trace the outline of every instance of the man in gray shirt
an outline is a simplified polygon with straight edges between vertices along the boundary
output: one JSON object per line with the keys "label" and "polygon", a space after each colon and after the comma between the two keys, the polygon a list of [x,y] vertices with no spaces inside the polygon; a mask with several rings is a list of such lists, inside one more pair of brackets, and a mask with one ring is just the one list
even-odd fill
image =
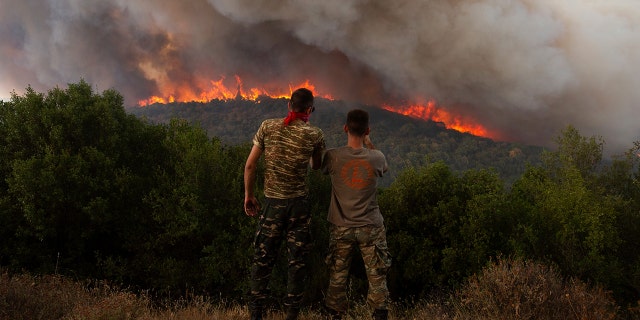
{"label": "man in gray shirt", "polygon": [[375,149],[369,138],[369,114],[363,110],[357,109],[349,111],[344,129],[348,138],[346,146],[327,150],[323,158],[321,170],[330,175],[332,183],[331,201],[328,216],[330,227],[329,252],[327,257],[330,273],[330,281],[325,301],[325,306],[333,319],[341,319],[348,309],[346,290],[351,262],[357,246],[359,248],[364,262],[369,283],[367,303],[373,310],[373,320],[388,319],[389,295],[386,280],[387,271],[392,263],[386,241],[386,232],[377,202],[377,180],[388,168],[384,154]]}

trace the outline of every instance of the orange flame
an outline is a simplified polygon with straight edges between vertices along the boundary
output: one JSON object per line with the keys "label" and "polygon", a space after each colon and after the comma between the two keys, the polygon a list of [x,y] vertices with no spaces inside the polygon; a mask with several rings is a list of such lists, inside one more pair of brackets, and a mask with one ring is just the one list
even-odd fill
{"label": "orange flame", "polygon": [[304,87],[314,92],[316,96],[329,99],[333,99],[329,94],[318,94],[316,87],[307,80],[297,85],[293,85],[289,84],[288,89],[276,88],[272,89],[260,88],[253,88],[245,89],[242,81],[240,77],[236,75],[236,89],[228,88],[224,83],[225,78],[223,77],[216,81],[210,81],[208,89],[198,94],[194,93],[192,89],[188,88],[181,88],[165,89],[164,92],[175,92],[164,97],[154,96],[138,101],[138,106],[147,106],[156,103],[164,104],[175,102],[207,102],[215,99],[224,100],[238,99],[255,100],[261,96],[268,96],[274,98],[288,98],[296,88]]}
{"label": "orange flame", "polygon": [[443,109],[437,107],[435,101],[431,100],[425,105],[394,106],[384,105],[381,107],[386,110],[416,118],[426,120],[430,120],[444,123],[445,127],[449,129],[453,129],[462,132],[469,133],[473,135],[491,138],[496,136],[483,126],[469,119],[464,119],[463,117],[450,113]]}

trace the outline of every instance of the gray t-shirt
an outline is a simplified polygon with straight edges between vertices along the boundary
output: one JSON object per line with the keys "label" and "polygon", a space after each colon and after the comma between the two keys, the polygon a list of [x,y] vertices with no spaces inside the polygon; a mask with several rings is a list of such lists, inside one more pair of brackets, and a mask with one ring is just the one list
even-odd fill
{"label": "gray t-shirt", "polygon": [[368,225],[383,226],[383,218],[380,212],[377,201],[377,180],[388,168],[384,154],[380,151],[363,148],[355,149],[347,146],[327,150],[322,160],[322,172],[331,176],[332,188],[331,200],[327,220],[336,226],[349,227],[358,227]]}

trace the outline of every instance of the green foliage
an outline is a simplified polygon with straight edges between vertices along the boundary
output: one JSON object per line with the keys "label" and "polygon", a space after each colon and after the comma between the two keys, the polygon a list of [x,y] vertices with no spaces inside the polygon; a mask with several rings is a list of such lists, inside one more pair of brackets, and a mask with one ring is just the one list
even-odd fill
{"label": "green foliage", "polygon": [[503,233],[508,231],[507,219],[504,215],[502,196],[502,183],[495,173],[489,170],[469,171],[462,175],[454,173],[442,161],[416,170],[407,170],[381,195],[380,204],[386,220],[390,248],[394,257],[394,264],[392,268],[392,285],[412,294],[425,294],[436,287],[442,289],[461,280],[465,277],[481,268],[489,258],[501,250],[504,242]]}
{"label": "green foliage", "polygon": [[[101,95],[94,94],[88,84],[82,81],[77,84],[71,84],[67,90],[53,89],[45,96],[28,88],[24,98],[14,95],[10,102],[3,103],[1,118],[2,131],[8,133],[2,137],[3,160],[2,167],[6,184],[2,191],[3,203],[7,204],[13,230],[3,229],[3,234],[26,242],[17,246],[19,252],[24,252],[35,266],[51,271],[59,263],[83,270],[91,269],[90,257],[101,243],[109,243],[100,239],[111,231],[109,224],[118,220],[117,213],[112,210],[114,190],[127,190],[130,186],[116,184],[114,173],[125,173],[131,160],[123,154],[122,147],[133,137],[145,138],[144,132],[131,132],[145,128],[134,124],[140,121],[124,112],[120,95],[114,91],[106,91]],[[144,142],[138,142],[138,151],[145,151]],[[5,250],[1,257],[16,257]]]}
{"label": "green foliage", "polygon": [[556,140],[558,146],[558,150],[554,152],[547,152],[543,153],[542,157],[545,168],[547,168],[551,174],[556,175],[561,178],[563,172],[558,172],[565,168],[575,168],[581,175],[585,179],[592,177],[596,169],[601,162],[602,158],[602,151],[604,143],[601,138],[592,137],[588,138],[581,136],[578,130],[572,126],[568,126]]}
{"label": "green foliage", "polygon": [[[612,164],[609,168],[600,166],[601,146],[595,139],[582,138],[575,129],[569,128],[558,141],[562,143],[558,151],[545,153],[546,166],[529,166],[525,173],[507,190],[503,189],[504,182],[491,170],[473,170],[457,173],[440,161],[421,168],[405,170],[382,195],[380,201],[388,228],[388,238],[394,258],[390,283],[392,291],[420,295],[459,284],[461,280],[480,269],[492,257],[506,254],[544,261],[557,265],[563,273],[605,285],[614,290],[621,301],[635,301],[638,290],[638,252],[628,246],[638,241],[638,209],[637,160],[636,151]],[[617,179],[610,180],[614,173]]]}
{"label": "green foliage", "polygon": [[[183,290],[190,287],[206,290],[234,287],[248,270],[247,251],[253,231],[242,211],[242,187],[243,162],[248,152],[248,146],[225,147],[218,139],[210,139],[203,130],[177,120],[167,125],[149,125],[124,111],[121,98],[114,90],[95,95],[87,83],[81,81],[65,90],[53,89],[45,96],[28,88],[25,97],[14,95],[10,102],[3,102],[0,117],[2,161],[0,171],[3,175],[0,199],[2,224],[0,231],[4,241],[0,253],[0,264],[49,273],[58,272],[106,278],[159,290]],[[227,270],[243,275],[228,279]]]}
{"label": "green foliage", "polygon": [[[545,154],[545,167],[531,168],[513,186],[509,200],[518,211],[520,219],[517,228],[522,232],[514,234],[510,241],[515,252],[530,258],[551,261],[559,266],[560,270],[566,274],[597,282],[616,290],[619,298],[625,300],[635,296],[640,284],[632,269],[638,267],[638,253],[629,252],[629,244],[637,239],[638,211],[636,194],[637,190],[631,181],[638,167],[631,162],[614,162],[610,168],[598,169],[601,152],[601,144],[595,142],[595,138],[587,139],[580,136],[576,129],[569,127],[558,140],[559,144],[558,151]],[[610,181],[613,172],[616,176],[617,182]],[[608,183],[620,187],[607,187]],[[627,156],[627,160],[635,160]]]}
{"label": "green foliage", "polygon": [[[531,182],[525,179],[532,176],[526,175],[514,189],[515,202],[517,197],[524,194],[523,188],[527,188],[528,197],[533,197],[534,201],[530,206],[531,212],[520,212],[528,215],[526,222],[532,230],[540,230],[529,247],[534,252],[526,252],[527,256],[540,259],[549,258],[559,264],[562,270],[574,275],[585,276],[602,280],[609,272],[618,271],[616,265],[615,252],[620,243],[615,225],[615,217],[616,213],[611,202],[604,199],[599,199],[597,195],[587,189],[584,181],[577,170],[568,169],[564,174],[562,179],[556,183],[549,179],[542,181],[535,180]],[[597,272],[606,272],[599,276]]]}

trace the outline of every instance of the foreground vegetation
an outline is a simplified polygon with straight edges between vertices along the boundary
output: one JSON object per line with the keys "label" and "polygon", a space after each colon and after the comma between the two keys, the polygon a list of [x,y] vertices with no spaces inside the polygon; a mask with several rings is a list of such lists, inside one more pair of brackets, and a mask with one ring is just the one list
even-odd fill
{"label": "foreground vegetation", "polygon": [[[587,319],[594,320],[623,318],[609,292],[599,287],[590,287],[576,279],[566,281],[553,269],[538,263],[502,259],[489,265],[478,275],[472,276],[461,289],[449,296],[426,300],[410,305],[395,304],[390,313],[390,319],[413,319],[434,320],[457,319],[491,320],[510,319]],[[249,319],[249,313],[246,305],[212,300],[208,297],[194,296],[179,300],[164,299],[158,303],[145,294],[134,294],[128,291],[112,287],[105,282],[76,282],[61,276],[47,276],[9,275],[5,273],[0,276],[0,319],[81,319],[85,320],[102,319],[147,319],[152,320],[179,319],[183,320],[200,319]],[[369,319],[369,310],[361,304],[354,304],[349,315],[350,319]],[[301,320],[326,319],[319,309],[309,308],[302,311]],[[638,319],[640,315],[638,308],[624,311],[624,318]],[[268,314],[269,319],[284,319],[284,312],[272,309]]]}
{"label": "foreground vegetation", "polygon": [[[155,297],[222,297],[232,306],[241,303],[247,288],[252,242],[257,220],[245,216],[242,209],[244,162],[249,150],[248,144],[227,145],[198,127],[178,118],[166,124],[152,124],[125,112],[120,94],[112,90],[96,94],[90,85],[82,81],[65,89],[55,88],[44,94],[28,89],[23,96],[13,95],[10,101],[0,103],[0,264],[10,274],[57,274],[76,279],[100,279],[130,289],[138,300],[140,292],[150,292]],[[432,301],[432,297],[461,288],[498,257],[507,256],[552,266],[561,279],[574,279],[609,292],[620,310],[634,309],[640,299],[640,188],[638,167],[640,142],[634,142],[627,153],[603,163],[602,158],[603,141],[597,137],[583,137],[574,127],[567,127],[557,139],[557,150],[544,152],[540,165],[530,165],[514,183],[505,183],[492,168],[457,171],[440,161],[402,170],[388,187],[381,188],[379,200],[387,228],[388,243],[394,257],[388,283],[395,301]],[[310,258],[311,275],[306,300],[309,306],[319,305],[328,280],[324,258],[328,241],[325,217],[329,202],[330,180],[315,171],[309,175],[315,247]],[[272,305],[277,310],[284,292],[287,262],[281,259],[273,272]],[[367,288],[361,261],[355,261],[350,290],[355,301],[360,301]],[[460,294],[455,308],[490,308],[472,305],[486,295]],[[571,308],[576,294],[560,290],[566,296],[552,296]],[[447,316],[463,317],[447,307],[452,303],[441,305]],[[527,309],[516,303],[518,315]],[[540,283],[527,282],[531,290]],[[512,305],[514,300],[498,300]]]}

